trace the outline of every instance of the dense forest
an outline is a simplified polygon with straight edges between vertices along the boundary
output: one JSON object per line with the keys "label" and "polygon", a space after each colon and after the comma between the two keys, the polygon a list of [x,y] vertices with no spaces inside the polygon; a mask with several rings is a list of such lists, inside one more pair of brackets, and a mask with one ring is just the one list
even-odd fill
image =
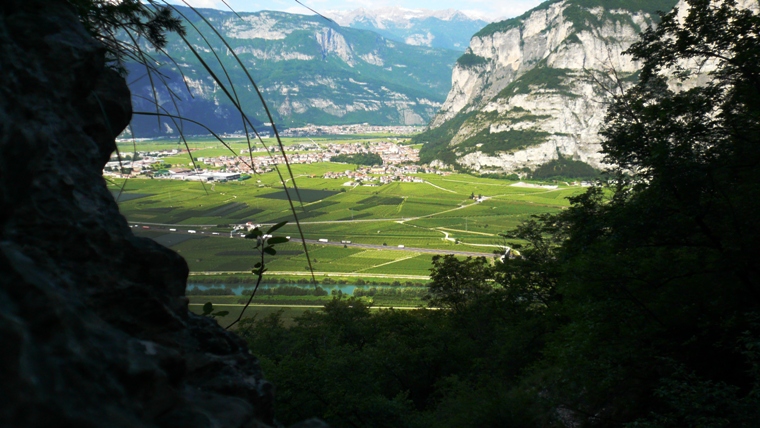
{"label": "dense forest", "polygon": [[[613,186],[590,189],[559,214],[538,216],[506,235],[520,255],[495,264],[483,259],[435,258],[427,299],[434,310],[372,312],[354,299],[335,299],[320,312],[308,312],[287,329],[278,316],[244,322],[239,328],[271,381],[277,385],[277,415],[285,424],[315,415],[335,426],[442,427],[522,426],[729,427],[757,426],[760,415],[760,292],[758,219],[760,208],[760,17],[727,1],[714,5],[705,0],[691,0],[688,16],[680,23],[676,11],[664,16],[658,28],[647,30],[629,52],[644,65],[639,82],[610,107],[602,143]],[[690,85],[696,73],[702,73],[701,85]]]}

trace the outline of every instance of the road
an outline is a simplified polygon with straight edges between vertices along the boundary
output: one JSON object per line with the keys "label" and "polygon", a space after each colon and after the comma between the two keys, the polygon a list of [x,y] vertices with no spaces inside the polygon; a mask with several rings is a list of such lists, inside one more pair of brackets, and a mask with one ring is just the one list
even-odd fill
{"label": "road", "polygon": [[400,248],[396,246],[386,246],[380,245],[355,243],[345,244],[337,242],[320,242],[317,240],[312,240],[306,239],[303,241],[309,244],[314,244],[338,246],[343,246],[368,249],[381,250],[408,251],[420,253],[439,254],[452,254],[457,255],[479,257],[479,256],[488,257],[494,257],[494,252],[487,253],[481,252],[465,251],[451,250],[408,247]]}
{"label": "road", "polygon": [[[494,257],[494,252],[482,252],[455,250],[408,247],[389,246],[372,244],[350,243],[343,243],[335,241],[329,242],[320,242],[319,240],[305,239],[304,242],[308,244],[335,246],[344,246],[354,248],[359,248],[377,250],[386,250],[403,251],[430,254],[451,254],[463,256],[481,257]],[[153,231],[180,234],[190,234],[187,229],[182,229],[189,227],[198,228],[204,226],[198,225],[193,226],[189,225],[160,224],[153,223],[134,222],[132,223],[137,226],[160,226],[156,229],[147,229]],[[212,232],[195,230],[197,231],[193,236],[203,236],[229,239],[230,235],[226,233],[212,234]],[[291,242],[300,242],[300,239],[292,239]],[[176,231],[168,231],[169,227],[177,229]],[[210,227],[216,225],[206,225]]]}

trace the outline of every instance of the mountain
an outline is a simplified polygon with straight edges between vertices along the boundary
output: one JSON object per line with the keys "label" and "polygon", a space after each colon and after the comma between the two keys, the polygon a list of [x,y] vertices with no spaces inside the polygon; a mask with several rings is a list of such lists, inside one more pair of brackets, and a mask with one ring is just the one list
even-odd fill
{"label": "mountain", "polygon": [[675,4],[675,0],[562,0],[546,2],[518,17],[488,25],[473,36],[466,52],[458,59],[452,75],[452,87],[444,104],[425,132],[414,139],[424,144],[420,158],[427,163],[436,160],[446,164],[455,164],[479,172],[528,173],[552,161],[572,161],[598,168],[603,167],[598,132],[605,117],[606,108],[613,95],[635,82],[640,65],[623,53],[638,37],[640,32],[659,20],[658,10],[669,11]]}
{"label": "mountain", "polygon": [[350,11],[329,11],[326,15],[342,26],[373,31],[389,39],[413,45],[464,51],[467,46],[472,35],[489,23],[481,19],[470,17],[463,13],[452,9],[436,11],[420,9],[408,9],[396,7],[387,7],[378,9],[368,10],[362,8]]}
{"label": "mountain", "polygon": [[[235,13],[208,9],[199,9],[205,18],[222,34],[262,91],[277,124],[285,127],[312,124],[324,125],[366,123],[377,125],[425,125],[442,105],[450,86],[452,68],[460,52],[450,50],[409,45],[390,40],[370,31],[342,27],[321,17],[290,14],[282,12]],[[147,75],[143,65],[127,64],[135,111],[156,112],[156,107],[148,100],[159,99],[162,108],[172,112],[176,111],[171,92],[181,98],[178,107],[183,116],[196,120],[219,132],[232,132],[242,130],[240,115],[191,50],[190,45],[223,83],[228,81],[214,54],[221,58],[244,108],[255,124],[269,122],[252,87],[228,50],[201,19],[190,8],[176,7],[184,19],[189,45],[172,34],[165,50],[169,57],[144,46],[145,51],[163,63],[158,74]],[[159,125],[155,117],[138,115],[132,123],[136,137],[176,134],[178,124],[166,119]],[[188,134],[208,134],[207,129],[185,122],[183,131]],[[193,27],[200,28],[203,38]]]}

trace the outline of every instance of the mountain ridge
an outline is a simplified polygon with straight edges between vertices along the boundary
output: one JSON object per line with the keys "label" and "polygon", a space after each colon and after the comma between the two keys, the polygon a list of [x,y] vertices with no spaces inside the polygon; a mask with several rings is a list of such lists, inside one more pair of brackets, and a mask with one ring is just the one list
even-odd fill
{"label": "mountain ridge", "polygon": [[[450,83],[450,71],[459,53],[451,50],[406,45],[365,30],[342,27],[321,17],[269,11],[237,14],[203,8],[200,13],[217,28],[256,81],[279,126],[286,127],[314,124],[322,125],[368,123],[374,125],[425,125],[445,99]],[[171,93],[179,95],[181,115],[197,120],[220,132],[235,132],[243,129],[240,116],[188,45],[175,35],[170,35],[166,50],[173,59],[153,51],[149,52],[164,63],[159,71],[165,76],[166,88],[156,74],[151,82],[140,67],[134,64],[126,65],[132,74],[130,86],[137,111],[156,111],[150,100],[156,95],[163,109],[176,113]],[[210,41],[211,47],[187,24],[189,44],[229,87],[225,73],[218,65],[212,49],[222,59],[244,107],[256,126],[268,121],[244,72],[236,63],[223,43],[215,39],[202,20],[187,7],[177,7],[177,11],[186,17],[185,24],[189,22],[201,29]],[[136,136],[176,135],[179,124],[166,119],[159,125],[154,117],[138,117],[133,123]],[[190,134],[209,134],[208,130],[185,122],[186,132]]]}
{"label": "mountain ridge", "polygon": [[469,42],[471,35],[485,26],[488,22],[480,18],[470,17],[464,12],[452,9],[438,10],[416,9],[410,9],[395,7],[387,7],[375,9],[368,9],[362,8],[346,11],[327,11],[326,15],[342,26],[373,31],[387,38],[412,45],[434,47],[463,51]]}

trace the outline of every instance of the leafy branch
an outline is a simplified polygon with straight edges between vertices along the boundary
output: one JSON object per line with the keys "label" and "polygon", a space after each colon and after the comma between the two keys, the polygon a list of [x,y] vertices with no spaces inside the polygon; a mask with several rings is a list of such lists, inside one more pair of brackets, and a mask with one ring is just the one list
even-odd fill
{"label": "leafy branch", "polygon": [[265,255],[273,256],[276,254],[275,245],[289,242],[288,237],[276,236],[271,235],[285,225],[288,221],[284,221],[274,225],[264,232],[257,227],[244,236],[247,239],[256,239],[255,249],[259,250],[260,260],[254,266],[252,273],[258,277],[254,288],[247,302],[236,320],[227,326],[226,329],[229,329],[241,320],[246,310],[251,303],[261,283],[264,274],[267,270],[265,263]]}

